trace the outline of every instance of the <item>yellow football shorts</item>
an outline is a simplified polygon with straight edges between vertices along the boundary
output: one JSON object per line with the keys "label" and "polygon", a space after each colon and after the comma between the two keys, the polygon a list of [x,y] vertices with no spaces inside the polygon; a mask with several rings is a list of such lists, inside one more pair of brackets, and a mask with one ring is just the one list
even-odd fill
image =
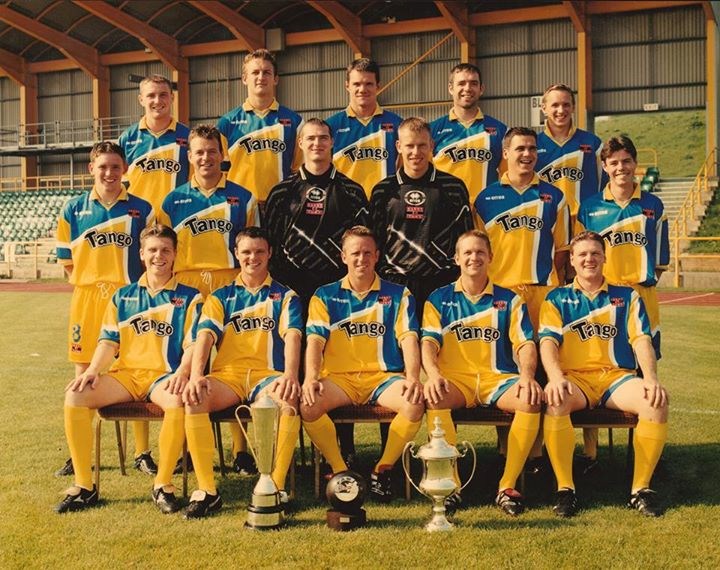
{"label": "yellow football shorts", "polygon": [[515,384],[519,378],[518,374],[500,374],[492,372],[469,374],[463,374],[453,373],[452,376],[447,378],[464,396],[467,408],[476,407],[478,404],[488,406],[494,406],[503,394]]}
{"label": "yellow football shorts", "polygon": [[121,285],[107,282],[98,282],[93,285],[75,287],[72,295],[68,331],[68,359],[74,363],[90,363],[97,344],[104,314],[113,294]]}
{"label": "yellow football shorts", "polygon": [[160,383],[167,379],[172,374],[161,371],[142,369],[132,369],[124,368],[122,369],[110,370],[107,374],[117,380],[131,395],[134,401],[149,400],[152,390]]}
{"label": "yellow football shorts", "polygon": [[329,381],[336,385],[344,391],[355,405],[368,404],[375,405],[381,394],[391,385],[395,382],[404,380],[404,376],[397,372],[391,372],[379,371],[377,372],[337,373],[328,374],[321,382]]}
{"label": "yellow football shorts", "polygon": [[583,371],[570,371],[565,373],[565,377],[578,387],[584,394],[588,402],[588,407],[593,408],[603,406],[617,388],[629,380],[637,377],[636,372],[632,370],[613,368],[608,369]]}
{"label": "yellow football shorts", "polygon": [[252,403],[260,391],[276,379],[281,376],[280,372],[269,370],[236,369],[234,370],[212,371],[208,376],[213,378],[225,384],[233,390],[241,401]]}

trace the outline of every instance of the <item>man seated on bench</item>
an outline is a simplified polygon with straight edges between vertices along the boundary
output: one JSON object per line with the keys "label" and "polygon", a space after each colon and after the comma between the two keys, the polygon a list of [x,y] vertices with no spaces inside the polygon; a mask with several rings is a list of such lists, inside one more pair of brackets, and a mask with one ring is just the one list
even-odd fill
{"label": "man seated on bench", "polygon": [[[554,511],[558,516],[567,517],[574,515],[578,509],[572,473],[572,462],[575,440],[570,414],[577,410],[602,406],[636,414],[639,418],[633,441],[635,461],[629,506],[648,516],[658,516],[662,513],[655,492],[649,488],[651,478],[667,438],[668,394],[658,381],[655,356],[647,313],[640,297],[632,288],[609,285],[602,275],[605,262],[605,242],[599,234],[585,231],[578,234],[571,240],[570,261],[576,273],[573,283],[550,292],[541,308],[540,329],[540,353],[549,379],[545,388],[547,407],[544,419],[545,443],[557,481],[558,489]],[[639,363],[643,379],[635,374]]]}
{"label": "man seated on bench", "polygon": [[[493,259],[489,237],[478,229],[461,234],[456,244],[455,261],[461,273],[457,281],[433,291],[425,305],[422,332],[422,360],[428,379],[424,386],[429,430],[436,418],[440,418],[448,442],[455,445],[457,437],[450,410],[481,405],[516,413],[509,432],[507,459],[495,501],[496,505],[507,514],[517,516],[525,510],[523,497],[514,487],[538,433],[543,392],[534,377],[537,363],[537,354],[533,338],[533,329],[525,303],[512,291],[492,283],[488,277],[488,267]],[[460,495],[456,494],[446,499],[446,507],[451,513],[460,505]]]}
{"label": "man seated on bench", "polygon": [[374,271],[380,255],[373,232],[364,226],[355,226],[345,232],[342,239],[342,261],[348,268],[348,275],[339,281],[320,287],[310,301],[307,328],[306,370],[302,393],[301,413],[306,431],[330,465],[334,474],[347,469],[338,445],[336,428],[327,413],[336,408],[347,405],[376,404],[390,408],[398,413],[389,427],[389,437],[383,453],[371,474],[371,496],[383,502],[391,501],[391,469],[401,454],[406,443],[412,440],[420,427],[424,408],[421,385],[419,381],[420,361],[414,299],[405,287],[381,279]]}
{"label": "man seated on bench", "polygon": [[178,511],[179,507],[171,481],[177,458],[181,454],[184,440],[184,411],[180,395],[189,377],[195,329],[201,306],[201,298],[198,290],[178,283],[173,273],[177,244],[176,233],[168,226],[156,225],[145,228],[140,235],[140,256],[146,270],[139,280],[116,291],[104,315],[97,348],[87,369],[68,384],[65,396],[65,429],[75,474],[75,484],[56,508],[57,513],[80,510],[97,503],[98,495],[92,480],[92,422],[95,410],[112,404],[135,401],[152,401],[164,409],[164,417],[159,436],[160,459],[152,493],[153,500],[163,513]]}
{"label": "man seated on bench", "polygon": [[[300,427],[300,418],[297,412],[300,389],[298,374],[303,323],[299,298],[292,290],[272,279],[267,268],[271,254],[267,231],[257,227],[249,227],[239,231],[235,241],[235,253],[241,270],[234,282],[215,291],[207,297],[198,326],[198,337],[192,363],[191,378],[183,393],[186,410],[185,421],[188,446],[193,462],[199,489],[192,494],[185,518],[190,519],[202,518],[220,509],[223,501],[217,491],[213,470],[214,442],[209,413],[245,402],[251,404],[264,390],[281,407],[274,469],[271,475],[281,494],[281,501],[286,502],[285,481],[292,459]],[[217,343],[217,353],[208,376],[205,371],[212,349]]]}

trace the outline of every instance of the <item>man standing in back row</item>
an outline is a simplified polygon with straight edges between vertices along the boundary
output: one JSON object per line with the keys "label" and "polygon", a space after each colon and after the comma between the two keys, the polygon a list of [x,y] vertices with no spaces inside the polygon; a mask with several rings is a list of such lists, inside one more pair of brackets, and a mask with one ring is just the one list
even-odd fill
{"label": "man standing in back row", "polygon": [[489,115],[484,115],[479,106],[479,100],[485,89],[479,69],[474,64],[462,63],[453,67],[450,73],[448,88],[453,100],[453,106],[448,114],[431,122],[431,132],[435,145],[435,153],[433,161],[436,167],[463,180],[468,190],[471,205],[480,192],[490,184],[497,181],[502,160],[502,141],[507,129],[506,125]]}
{"label": "man standing in back row", "polygon": [[377,101],[378,90],[380,86],[380,71],[377,63],[367,58],[360,58],[352,62],[347,69],[345,87],[349,95],[349,104],[347,108],[330,117],[327,121],[331,128],[335,143],[333,160],[337,169],[363,187],[369,200],[373,187],[386,177],[395,174],[397,154],[395,145],[397,140],[397,130],[401,120],[399,116],[380,107]]}

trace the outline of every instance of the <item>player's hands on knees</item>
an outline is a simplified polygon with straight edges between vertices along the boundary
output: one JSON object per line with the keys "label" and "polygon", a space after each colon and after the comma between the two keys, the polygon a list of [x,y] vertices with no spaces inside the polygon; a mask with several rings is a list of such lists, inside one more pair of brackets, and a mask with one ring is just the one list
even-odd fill
{"label": "player's hands on knees", "polygon": [[210,382],[206,376],[200,376],[191,379],[185,386],[182,392],[182,400],[185,405],[198,405],[202,403],[204,396],[208,395],[212,392]]}
{"label": "player's hands on knees", "polygon": [[94,372],[87,370],[69,382],[64,391],[81,392],[88,386],[92,389],[94,389],[99,379],[100,375]]}
{"label": "player's hands on knees", "polygon": [[423,385],[417,380],[406,379],[403,381],[402,394],[407,402],[411,404],[420,404],[423,400]]}
{"label": "player's hands on knees", "polygon": [[276,379],[270,389],[272,394],[279,399],[286,402],[295,400],[301,394],[301,388],[297,377],[285,374]]}
{"label": "player's hands on knees", "polygon": [[515,385],[515,393],[516,397],[526,404],[533,406],[540,405],[544,400],[545,394],[539,383],[533,378],[523,378],[521,377]]}
{"label": "player's hands on knees", "polygon": [[644,378],[642,380],[642,384],[644,392],[644,398],[649,401],[651,407],[656,408],[666,407],[669,401],[668,395],[664,387],[656,380],[655,381]]}
{"label": "player's hands on knees", "polygon": [[182,371],[178,370],[173,374],[170,377],[166,383],[165,382],[164,390],[174,395],[182,395],[185,387],[189,383],[189,378],[188,374]]}
{"label": "player's hands on knees", "polygon": [[306,379],[302,386],[302,391],[301,400],[304,405],[311,406],[315,404],[316,400],[316,395],[322,395],[324,391],[324,387],[318,379],[312,380],[306,378]]}
{"label": "player's hands on knees", "polygon": [[423,388],[423,394],[425,399],[432,404],[438,404],[444,399],[445,395],[449,393],[450,389],[448,380],[441,376],[437,376],[428,379]]}
{"label": "player's hands on knees", "polygon": [[545,391],[545,399],[549,406],[560,406],[564,403],[565,393],[572,396],[573,392],[572,384],[563,377],[558,378],[560,379],[549,379],[544,391]]}

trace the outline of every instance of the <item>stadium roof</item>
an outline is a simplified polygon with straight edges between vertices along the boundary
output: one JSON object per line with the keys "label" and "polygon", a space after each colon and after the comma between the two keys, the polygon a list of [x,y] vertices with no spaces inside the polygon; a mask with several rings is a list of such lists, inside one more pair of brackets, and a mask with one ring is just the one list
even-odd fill
{"label": "stadium roof", "polygon": [[241,51],[266,46],[266,31],[282,28],[287,46],[334,41],[346,41],[356,53],[368,53],[370,38],[446,29],[454,31],[461,41],[472,43],[470,28],[483,25],[554,19],[570,19],[580,32],[589,15],[703,4],[709,18],[714,18],[711,2],[665,1],[596,1],[592,2],[537,0],[533,1],[505,0],[434,1],[430,0],[182,0],[7,0],[0,4],[0,69],[16,79],[21,74],[79,67],[96,77],[100,66],[160,59],[172,69],[186,69],[186,57]]}

